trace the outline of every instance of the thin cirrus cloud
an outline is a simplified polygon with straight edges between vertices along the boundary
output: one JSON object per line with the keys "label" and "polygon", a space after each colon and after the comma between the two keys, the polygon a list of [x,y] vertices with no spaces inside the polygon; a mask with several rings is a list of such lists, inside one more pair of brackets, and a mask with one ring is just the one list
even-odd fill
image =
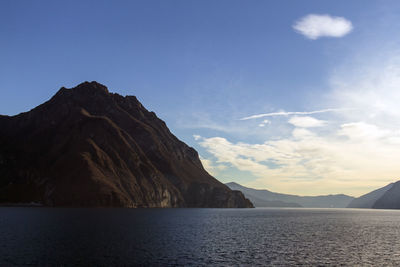
{"label": "thin cirrus cloud", "polygon": [[321,37],[342,37],[346,35],[352,31],[353,27],[352,22],[342,17],[336,17],[328,15],[309,14],[295,22],[293,29],[297,32],[312,40],[315,40]]}
{"label": "thin cirrus cloud", "polygon": [[302,112],[304,111],[296,112],[288,112],[284,111],[278,112],[269,113],[265,113],[253,115],[246,117],[241,118],[240,120],[245,120],[256,119],[266,117],[282,116],[297,115],[308,115],[320,113],[333,112],[338,112],[342,111],[351,110],[348,108],[330,108],[332,109],[327,109],[312,111],[308,111]]}

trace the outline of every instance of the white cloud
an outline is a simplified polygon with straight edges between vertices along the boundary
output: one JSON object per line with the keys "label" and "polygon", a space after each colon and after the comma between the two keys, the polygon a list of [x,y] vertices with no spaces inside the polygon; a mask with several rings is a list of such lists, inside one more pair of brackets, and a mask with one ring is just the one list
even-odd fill
{"label": "white cloud", "polygon": [[[323,136],[303,128],[295,128],[291,136],[277,140],[269,140],[264,143],[254,144],[241,142],[233,143],[222,137],[202,138],[200,143],[215,159],[215,164],[228,164],[241,171],[249,172],[258,179],[246,184],[248,185],[280,192],[310,194],[323,194],[336,193],[361,194],[390,182],[400,174],[400,167],[398,163],[400,159],[400,142],[389,142],[381,136],[389,137],[399,140],[400,136],[399,131],[395,132],[380,129],[374,125],[361,123],[343,124],[335,134]],[[360,185],[368,185],[368,189],[360,188]],[[347,138],[342,138],[344,134]],[[362,138],[358,138],[361,134]]]}
{"label": "white cloud", "polygon": [[297,127],[306,128],[316,127],[320,127],[326,125],[327,122],[323,120],[321,120],[308,116],[294,116],[290,118],[288,122],[293,125]]}
{"label": "white cloud", "polygon": [[338,132],[339,135],[342,135],[347,137],[353,140],[358,141],[370,140],[388,137],[398,134],[394,133],[393,133],[388,130],[381,129],[374,125],[362,122],[356,122],[354,123],[348,123],[341,125],[341,129]]}
{"label": "white cloud", "polygon": [[[328,109],[309,111],[281,112],[258,114],[242,119],[246,120],[277,116],[290,116],[287,120],[295,126],[291,133],[264,137],[265,142],[246,141],[232,142],[223,137],[202,138],[199,143],[212,157],[208,159],[216,165],[229,165],[238,170],[251,173],[252,181],[239,171],[235,178],[246,182],[245,185],[260,188],[264,188],[279,192],[298,194],[318,194],[345,193],[357,196],[395,181],[400,176],[400,111],[399,107],[400,99],[400,51],[389,51],[383,55],[367,57],[365,55],[357,60],[350,59],[346,65],[336,67],[330,81],[331,90],[325,97],[327,106],[352,107],[345,109]],[[304,119],[307,115],[334,112],[336,116],[329,117],[329,127],[304,127],[313,125],[314,120]],[[273,122],[277,128],[287,125],[282,119]]]}
{"label": "white cloud", "polygon": [[315,40],[321,37],[342,37],[346,35],[352,31],[353,27],[351,21],[348,20],[342,17],[335,17],[328,15],[309,14],[295,22],[293,28],[299,33],[305,36],[310,39]]}
{"label": "white cloud", "polygon": [[[400,177],[400,110],[400,54],[394,39],[393,50],[376,46],[365,50],[358,46],[354,48],[357,54],[353,57],[347,57],[346,62],[334,66],[328,82],[330,88],[325,95],[319,95],[315,102],[330,107],[352,107],[350,108],[324,109],[309,111],[282,111],[270,113],[257,114],[240,119],[243,120],[259,119],[259,124],[264,124],[261,118],[268,118],[276,116],[283,116],[285,120],[274,120],[274,126],[267,129],[276,131],[272,134],[263,129],[256,127],[262,134],[257,140],[246,138],[241,135],[232,137],[242,142],[235,142],[225,137],[202,138],[197,141],[211,156],[207,159],[215,166],[222,165],[231,167],[251,174],[246,177],[246,173],[238,172],[234,179],[245,181],[244,185],[260,188],[266,188],[274,191],[297,194],[318,194],[345,193],[357,196],[394,181]],[[299,119],[292,120],[292,117],[306,117],[324,112],[324,120],[330,121],[326,127],[305,127],[310,125]],[[254,125],[249,122],[235,121],[249,133],[249,128],[242,125]],[[288,127],[287,121],[296,127]]]}
{"label": "white cloud", "polygon": [[352,109],[348,108],[329,108],[331,109],[327,109],[312,111],[308,111],[292,112],[288,112],[284,111],[269,113],[265,113],[253,115],[246,117],[241,118],[240,120],[245,120],[256,119],[266,117],[282,116],[297,115],[308,115],[320,113],[333,112],[338,112],[350,110]]}
{"label": "white cloud", "polygon": [[302,128],[295,128],[292,132],[292,136],[296,139],[303,139],[310,138],[315,136],[315,134],[309,130]]}
{"label": "white cloud", "polygon": [[227,166],[222,164],[214,164],[214,162],[208,159],[206,159],[200,156],[200,159],[204,168],[208,171],[211,175],[216,176],[220,173],[219,172],[224,170],[227,169]]}
{"label": "white cloud", "polygon": [[[268,138],[267,141],[254,143],[246,142],[231,143],[227,139],[219,137],[201,139],[200,143],[212,156],[216,164],[229,164],[239,170],[249,172],[256,178],[244,185],[260,188],[266,188],[274,191],[297,194],[315,194],[344,193],[360,195],[394,181],[400,176],[400,110],[398,106],[400,102],[400,51],[393,51],[377,58],[363,57],[358,61],[351,60],[344,66],[336,68],[330,79],[331,91],[326,97],[329,106],[352,107],[351,109],[328,109],[303,112],[279,112],[254,115],[242,119],[256,119],[264,117],[295,115],[288,120],[296,127],[289,136],[282,135],[275,139]],[[334,120],[330,119],[329,127],[317,128],[304,127],[313,123],[305,123],[305,115],[317,114],[326,112],[336,112]],[[244,176],[237,179],[246,180]],[[277,121],[277,128],[281,122]]]}
{"label": "white cloud", "polygon": [[193,137],[197,142],[200,138],[201,140],[201,136],[199,135],[193,135]]}
{"label": "white cloud", "polygon": [[264,121],[257,126],[261,127],[264,127],[272,122],[268,121],[270,120],[264,119],[266,120],[262,120]]}

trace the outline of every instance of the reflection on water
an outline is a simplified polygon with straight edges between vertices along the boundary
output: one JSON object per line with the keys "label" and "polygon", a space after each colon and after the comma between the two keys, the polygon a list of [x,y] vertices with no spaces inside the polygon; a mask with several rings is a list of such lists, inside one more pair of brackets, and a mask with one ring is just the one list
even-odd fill
{"label": "reflection on water", "polygon": [[341,209],[84,209],[1,207],[0,212],[0,265],[131,265],[135,264],[168,265],[340,265],[400,265],[400,211]]}

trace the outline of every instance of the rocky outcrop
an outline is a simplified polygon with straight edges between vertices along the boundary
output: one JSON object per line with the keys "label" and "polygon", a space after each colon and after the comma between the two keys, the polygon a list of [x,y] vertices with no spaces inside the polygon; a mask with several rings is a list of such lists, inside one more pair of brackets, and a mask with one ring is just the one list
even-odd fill
{"label": "rocky outcrop", "polygon": [[50,100],[28,112],[13,116],[0,116],[0,203],[40,203],[53,206],[112,206],[135,207],[252,207],[251,202],[245,198],[241,192],[231,190],[211,176],[204,170],[196,151],[179,140],[171,133],[164,122],[158,118],[154,112],[148,112],[134,96],[123,96],[109,92],[105,86],[95,82],[85,82],[72,89],[61,88]]}

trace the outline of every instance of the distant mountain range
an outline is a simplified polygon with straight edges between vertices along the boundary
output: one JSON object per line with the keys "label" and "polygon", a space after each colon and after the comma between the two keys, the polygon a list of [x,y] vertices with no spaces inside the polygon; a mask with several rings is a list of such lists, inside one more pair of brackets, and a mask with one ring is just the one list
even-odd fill
{"label": "distant mountain range", "polygon": [[295,207],[330,208],[360,208],[383,209],[400,209],[400,181],[397,182],[392,183],[363,195],[357,198],[341,194],[336,195],[314,196],[302,196],[283,194],[272,192],[268,190],[262,190],[245,187],[239,184],[232,182],[225,184],[233,190],[239,190],[253,203],[255,207]]}
{"label": "distant mountain range", "polygon": [[150,112],[133,96],[123,96],[109,92],[105,86],[95,82],[85,82],[72,89],[62,88],[48,101],[30,111],[14,116],[0,116],[0,203],[39,203],[50,206],[108,206],[131,207],[252,207],[251,203],[241,192],[232,190],[207,173],[202,165],[197,152],[174,136],[163,121],[158,118],[154,112]]}
{"label": "distant mountain range", "polygon": [[345,208],[351,203],[354,198],[350,196],[342,194],[334,195],[312,196],[301,196],[277,193],[266,190],[262,190],[245,187],[239,184],[232,182],[225,184],[233,190],[238,190],[242,192],[256,207],[297,207],[320,208]]}
{"label": "distant mountain range", "polygon": [[365,208],[388,209],[400,209],[400,181],[389,184],[383,187],[361,196],[353,200],[348,206],[350,208]]}

